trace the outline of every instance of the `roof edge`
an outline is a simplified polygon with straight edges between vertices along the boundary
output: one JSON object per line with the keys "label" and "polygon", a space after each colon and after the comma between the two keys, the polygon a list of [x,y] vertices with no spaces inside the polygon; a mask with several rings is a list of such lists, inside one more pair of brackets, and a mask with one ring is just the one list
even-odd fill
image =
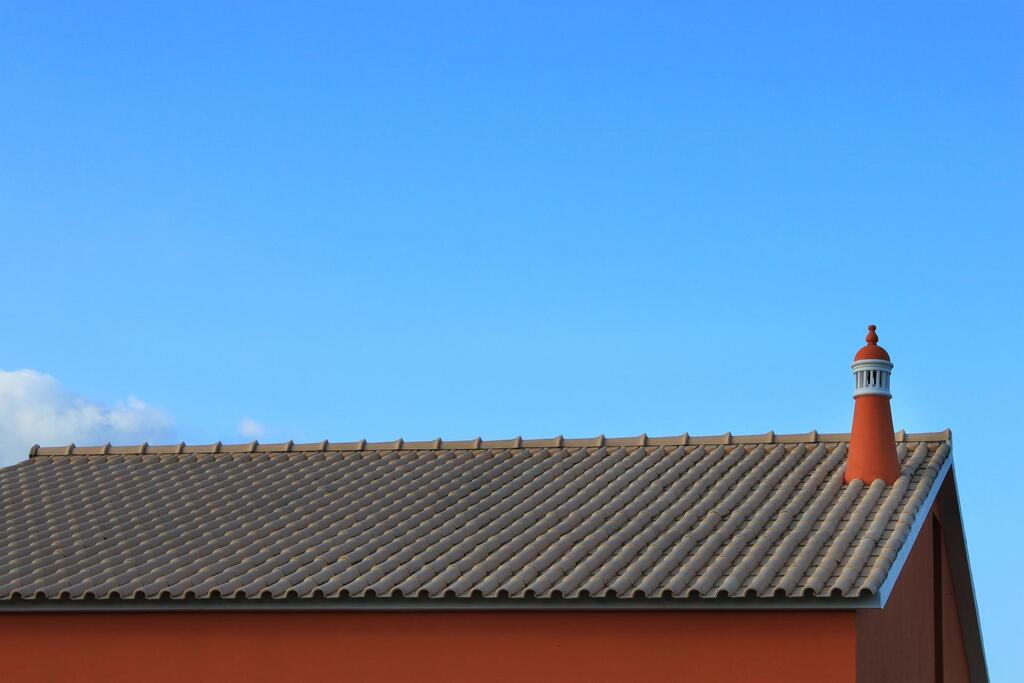
{"label": "roof edge", "polygon": [[735,610],[851,610],[880,607],[875,595],[851,598],[816,597],[748,598],[427,598],[299,598],[240,600],[226,598],[202,599],[39,600],[35,599],[0,600],[0,612],[32,613],[55,612],[117,612],[294,611],[628,611]]}
{"label": "roof edge", "polygon": [[[155,454],[166,455],[185,454],[260,453],[389,450],[455,450],[509,448],[560,448],[640,446],[733,445],[756,444],[844,442],[849,440],[849,433],[823,433],[813,430],[807,433],[793,434],[776,434],[773,430],[762,434],[734,435],[730,432],[718,435],[692,436],[687,433],[675,436],[650,437],[646,434],[629,437],[608,437],[566,438],[561,435],[549,438],[525,439],[520,436],[507,439],[485,440],[479,437],[468,440],[444,440],[440,438],[428,441],[406,441],[401,438],[392,441],[370,442],[364,439],[347,442],[332,442],[328,440],[297,444],[291,441],[280,443],[261,443],[255,440],[249,443],[224,445],[221,441],[211,444],[189,445],[184,442],[167,445],[151,445],[147,443],[115,446],[109,443],[96,446],[79,446],[73,443],[67,445],[44,447],[37,444],[30,447],[29,458],[41,456],[138,455]],[[942,431],[909,433],[903,430],[894,433],[897,443],[911,441],[941,441],[951,443],[952,436],[949,428]]]}
{"label": "roof edge", "polygon": [[949,453],[932,483],[927,496],[922,503],[916,514],[908,534],[889,569],[886,578],[876,592],[879,599],[879,607],[884,608],[891,594],[924,524],[928,519],[935,501],[952,466],[953,458],[952,448]]}
{"label": "roof edge", "polygon": [[989,681],[988,670],[977,602],[959,499],[955,468],[952,467],[948,484],[938,499],[938,504],[942,521],[943,542],[948,546],[949,565],[954,589],[954,598],[960,618],[972,681]]}
{"label": "roof edge", "polygon": [[884,608],[898,580],[904,565],[915,545],[921,530],[931,515],[933,509],[937,504],[942,510],[942,520],[943,542],[952,547],[954,551],[949,553],[950,568],[954,586],[954,597],[960,617],[971,681],[989,681],[988,671],[973,579],[971,571],[956,482],[953,451],[950,444],[950,453],[937,474],[928,495],[919,508],[906,540],[895,558],[886,578],[875,594],[879,608]]}

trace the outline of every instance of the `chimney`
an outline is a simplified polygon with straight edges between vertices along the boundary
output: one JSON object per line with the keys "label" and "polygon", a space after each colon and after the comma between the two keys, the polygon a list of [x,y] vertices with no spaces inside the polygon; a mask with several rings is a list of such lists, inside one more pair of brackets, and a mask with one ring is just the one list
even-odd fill
{"label": "chimney", "polygon": [[892,485],[900,474],[890,403],[890,376],[893,365],[887,352],[877,344],[876,325],[870,325],[865,346],[858,351],[851,366],[855,379],[855,407],[846,468],[844,478],[847,483],[859,479],[869,484],[877,479],[883,479],[887,485]]}

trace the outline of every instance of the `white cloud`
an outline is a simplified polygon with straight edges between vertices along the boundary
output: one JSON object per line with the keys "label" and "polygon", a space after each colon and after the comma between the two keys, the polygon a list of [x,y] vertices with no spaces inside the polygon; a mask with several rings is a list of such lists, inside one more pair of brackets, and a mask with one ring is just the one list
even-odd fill
{"label": "white cloud", "polygon": [[239,433],[244,438],[252,440],[259,440],[266,432],[265,426],[256,419],[245,417],[238,421],[237,429]]}
{"label": "white cloud", "polygon": [[10,465],[26,457],[32,444],[61,445],[73,442],[82,445],[113,443],[170,442],[173,436],[173,422],[165,413],[132,396],[108,406],[71,392],[53,376],[27,369],[12,371],[0,371],[0,466]]}

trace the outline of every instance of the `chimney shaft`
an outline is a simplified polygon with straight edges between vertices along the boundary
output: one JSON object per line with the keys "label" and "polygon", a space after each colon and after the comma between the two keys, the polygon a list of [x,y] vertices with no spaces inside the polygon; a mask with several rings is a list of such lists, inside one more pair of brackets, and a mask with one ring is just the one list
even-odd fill
{"label": "chimney shaft", "polygon": [[893,366],[887,352],[877,344],[878,340],[874,325],[870,325],[866,340],[868,344],[859,350],[851,367],[855,378],[855,408],[846,468],[844,478],[847,483],[857,479],[870,483],[877,479],[883,479],[887,485],[892,485],[900,474],[890,404],[890,377]]}

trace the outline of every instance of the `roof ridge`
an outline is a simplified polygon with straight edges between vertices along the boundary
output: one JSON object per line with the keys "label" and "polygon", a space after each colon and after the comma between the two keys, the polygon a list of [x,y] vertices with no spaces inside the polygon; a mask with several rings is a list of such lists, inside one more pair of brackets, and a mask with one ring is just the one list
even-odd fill
{"label": "roof ridge", "polygon": [[[823,433],[814,430],[801,434],[776,434],[773,430],[762,434],[734,435],[730,432],[718,435],[692,436],[687,433],[674,436],[650,437],[645,433],[637,436],[607,438],[603,434],[593,437],[568,439],[562,436],[536,439],[513,438],[485,440],[480,437],[464,440],[445,440],[438,438],[427,441],[406,441],[401,438],[391,441],[369,442],[365,439],[346,442],[332,442],[328,440],[297,444],[292,441],[280,443],[260,443],[255,440],[245,443],[227,445],[222,443],[188,445],[184,441],[168,445],[150,445],[146,442],[136,445],[114,446],[109,443],[96,446],[78,446],[73,443],[62,446],[44,447],[34,444],[29,451],[29,457],[44,456],[70,456],[109,455],[256,453],[354,451],[379,450],[461,450],[537,448],[656,446],[719,445],[844,442],[849,440],[849,433]],[[895,433],[896,442],[951,442],[951,432],[948,428],[942,431],[910,433],[903,429]]]}

